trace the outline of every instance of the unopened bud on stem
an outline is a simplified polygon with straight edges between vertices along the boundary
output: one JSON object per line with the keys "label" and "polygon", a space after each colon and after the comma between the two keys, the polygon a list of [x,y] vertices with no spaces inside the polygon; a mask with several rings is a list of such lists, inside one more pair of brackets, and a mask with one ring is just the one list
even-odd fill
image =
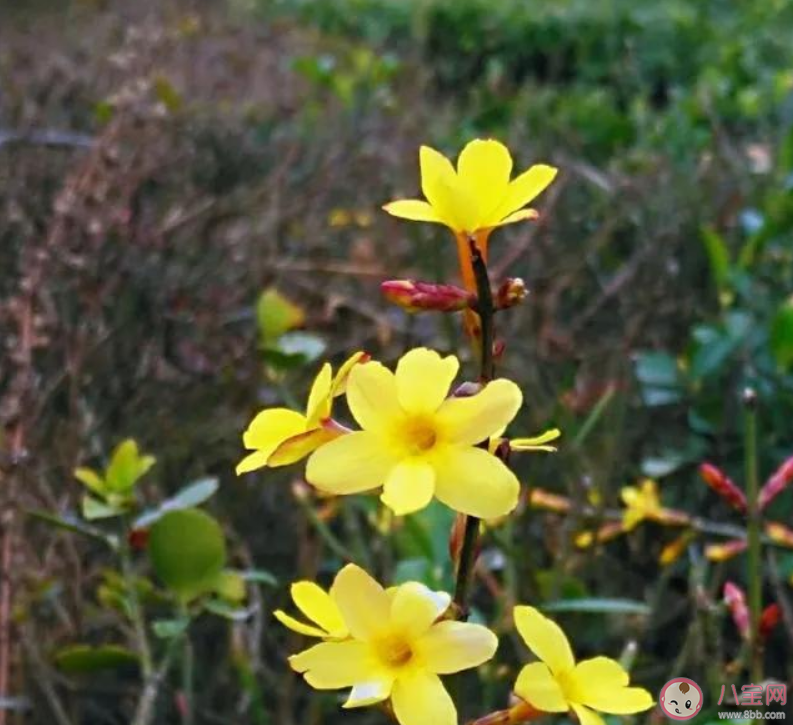
{"label": "unopened bud on stem", "polygon": [[381,284],[381,290],[386,298],[391,302],[410,312],[432,311],[447,312],[453,312],[475,307],[476,301],[475,295],[461,288],[451,285],[430,283],[410,280],[387,280]]}
{"label": "unopened bud on stem", "polygon": [[500,285],[494,296],[494,307],[498,310],[510,308],[522,302],[529,293],[522,278],[507,278]]}

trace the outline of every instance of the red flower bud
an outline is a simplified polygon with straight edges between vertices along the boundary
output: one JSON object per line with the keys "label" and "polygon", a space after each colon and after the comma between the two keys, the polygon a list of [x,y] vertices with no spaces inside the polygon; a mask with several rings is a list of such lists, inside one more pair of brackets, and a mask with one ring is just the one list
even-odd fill
{"label": "red flower bud", "polygon": [[128,535],[128,545],[134,550],[141,551],[147,548],[149,537],[149,530],[144,528],[137,528],[131,530]]}
{"label": "red flower bud", "polygon": [[786,460],[768,480],[760,491],[758,502],[760,509],[764,509],[767,505],[793,481],[793,456]]}
{"label": "red flower bud", "polygon": [[391,302],[410,312],[430,311],[451,312],[459,311],[475,306],[476,296],[470,292],[452,285],[438,284],[409,280],[389,280],[381,283],[381,290],[385,297]]}
{"label": "red flower bud", "polygon": [[744,494],[720,469],[713,465],[708,463],[702,463],[699,469],[700,475],[707,485],[723,498],[736,510],[744,514],[747,512],[747,502]]}
{"label": "red flower bud", "polygon": [[750,635],[750,615],[745,595],[742,589],[732,582],[726,582],[724,586],[724,600],[731,614],[736,627],[742,638],[749,639]]}
{"label": "red flower bud", "polygon": [[793,548],[793,529],[790,528],[779,522],[771,521],[765,524],[764,529],[767,536],[774,542],[783,546]]}
{"label": "red flower bud", "polygon": [[510,308],[522,302],[529,293],[522,278],[508,278],[501,283],[494,296],[494,305],[497,310]]}
{"label": "red flower bud", "polygon": [[762,612],[760,619],[758,631],[760,641],[767,639],[781,620],[782,614],[780,606],[776,603],[772,603],[765,608]]}

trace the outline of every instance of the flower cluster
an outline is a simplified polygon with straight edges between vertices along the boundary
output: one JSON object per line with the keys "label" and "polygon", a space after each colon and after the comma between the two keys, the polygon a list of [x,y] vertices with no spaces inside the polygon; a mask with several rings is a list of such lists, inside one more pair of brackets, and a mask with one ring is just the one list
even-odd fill
{"label": "flower cluster", "polygon": [[[399,517],[422,510],[435,498],[459,514],[449,541],[457,577],[454,598],[415,580],[385,589],[359,566],[350,563],[337,573],[328,592],[309,580],[292,584],[292,599],[302,618],[278,609],[273,615],[290,630],[321,641],[288,659],[293,669],[318,690],[350,689],[344,707],[387,706],[401,725],[457,725],[457,710],[440,677],[480,666],[494,656],[499,640],[487,626],[467,623],[467,594],[478,549],[480,521],[502,518],[518,507],[521,486],[508,464],[512,452],[552,452],[561,432],[554,428],[535,436],[511,438],[505,434],[522,407],[523,396],[515,382],[494,375],[495,363],[505,346],[494,338],[494,315],[521,303],[528,293],[522,279],[507,278],[491,289],[487,266],[489,236],[495,228],[539,216],[528,204],[552,182],[557,169],[537,164],[513,179],[511,153],[496,140],[475,140],[462,149],[456,167],[430,147],[421,147],[421,183],[426,200],[399,200],[384,206],[394,216],[449,226],[457,241],[463,287],[412,280],[389,280],[380,287],[387,299],[408,311],[461,312],[481,367],[477,381],[454,385],[460,371],[459,358],[422,347],[407,351],[392,369],[358,351],[335,372],[324,363],[312,385],[304,413],[278,407],[261,411],[242,436],[249,453],[238,465],[237,474],[295,463],[307,457],[305,480],[321,494],[340,496],[379,491],[381,502]],[[629,674],[616,662],[603,656],[575,663],[569,642],[558,626],[530,606],[513,609],[517,629],[539,661],[523,667],[515,685],[521,718],[573,710],[583,725],[603,725],[598,713],[627,714],[649,709],[654,703],[647,690],[628,686]],[[644,492],[631,505],[635,515],[623,525],[629,530],[644,518],[659,520],[668,514]],[[343,397],[354,426],[337,419],[338,399]]]}

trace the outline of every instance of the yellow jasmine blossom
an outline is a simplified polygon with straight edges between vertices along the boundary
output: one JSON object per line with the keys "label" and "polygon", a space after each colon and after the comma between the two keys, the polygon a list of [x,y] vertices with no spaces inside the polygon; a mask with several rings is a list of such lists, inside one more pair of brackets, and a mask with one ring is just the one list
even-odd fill
{"label": "yellow jasmine blossom", "polygon": [[286,408],[268,408],[256,415],[243,435],[243,442],[246,448],[255,452],[248,455],[236,466],[236,474],[240,475],[267,466],[275,467],[291,464],[303,458],[323,444],[341,435],[342,431],[336,427],[327,425],[331,417],[333,399],[344,392],[347,378],[352,368],[368,356],[359,351],[349,358],[333,377],[331,364],[325,363],[314,380],[309,396],[305,414]]}
{"label": "yellow jasmine blossom", "polygon": [[519,481],[504,463],[477,445],[505,426],[517,414],[523,395],[513,382],[503,379],[495,380],[470,397],[446,398],[459,367],[456,356],[441,357],[436,351],[418,348],[408,352],[398,362],[395,374],[376,361],[358,365],[350,373],[347,389],[347,401],[352,414],[363,430],[341,436],[315,451],[308,462],[306,476],[309,483],[324,491],[340,495],[357,493],[383,486],[382,501],[399,516],[425,508],[434,496],[454,510],[482,518],[495,518],[509,513],[518,503]]}
{"label": "yellow jasmine blossom", "polygon": [[496,636],[483,626],[452,621],[437,621],[450,604],[449,594],[432,591],[416,581],[404,584],[389,593],[359,567],[349,564],[337,576],[331,591],[351,635],[350,639],[340,642],[324,642],[290,658],[290,664],[312,687],[322,690],[352,688],[344,708],[367,706],[390,699],[396,719],[402,725],[457,725],[456,707],[438,676],[479,666],[492,657],[498,645]]}
{"label": "yellow jasmine blossom", "polygon": [[331,640],[343,640],[349,638],[349,632],[338,606],[333,597],[333,590],[329,593],[325,591],[315,583],[307,581],[293,583],[291,590],[291,596],[296,606],[313,624],[308,624],[292,617],[281,610],[276,610],[273,614],[281,623],[290,629],[304,635],[314,637]]}
{"label": "yellow jasmine blossom", "polygon": [[655,704],[648,690],[629,686],[629,675],[616,660],[600,656],[576,663],[569,641],[559,626],[531,606],[519,606],[514,609],[515,626],[527,645],[540,661],[525,666],[519,674],[514,692],[536,709],[552,713],[574,711],[581,725],[604,725],[604,721],[596,711],[611,714],[632,714],[648,710]]}
{"label": "yellow jasmine blossom", "polygon": [[648,520],[667,525],[681,525],[686,523],[690,520],[685,513],[664,508],[661,503],[656,482],[651,479],[643,479],[637,487],[627,486],[621,490],[621,498],[626,507],[623,516],[623,526],[625,531],[632,531],[641,521]]}
{"label": "yellow jasmine blossom", "polygon": [[468,244],[469,237],[474,237],[478,247],[486,261],[489,235],[493,228],[538,216],[536,210],[523,208],[542,192],[554,179],[558,169],[544,164],[534,165],[510,181],[514,161],[507,147],[493,139],[478,139],[468,143],[459,155],[456,170],[450,160],[437,151],[427,146],[421,146],[420,153],[421,185],[426,201],[414,199],[392,201],[383,207],[387,212],[401,218],[442,224],[450,228],[457,238],[463,279],[467,289],[474,291],[475,287]]}

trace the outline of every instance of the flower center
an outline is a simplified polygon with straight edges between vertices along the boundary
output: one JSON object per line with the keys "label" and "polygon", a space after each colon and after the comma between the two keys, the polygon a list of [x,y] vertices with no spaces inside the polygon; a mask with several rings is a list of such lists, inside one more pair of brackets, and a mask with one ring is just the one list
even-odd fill
{"label": "flower center", "polygon": [[413,658],[413,653],[409,643],[403,638],[397,635],[390,635],[377,642],[377,652],[382,661],[391,667],[400,667],[407,664]]}
{"label": "flower center", "polygon": [[407,444],[413,453],[422,453],[431,449],[435,444],[437,440],[437,433],[431,422],[423,418],[415,418],[408,421],[405,426],[404,433]]}

